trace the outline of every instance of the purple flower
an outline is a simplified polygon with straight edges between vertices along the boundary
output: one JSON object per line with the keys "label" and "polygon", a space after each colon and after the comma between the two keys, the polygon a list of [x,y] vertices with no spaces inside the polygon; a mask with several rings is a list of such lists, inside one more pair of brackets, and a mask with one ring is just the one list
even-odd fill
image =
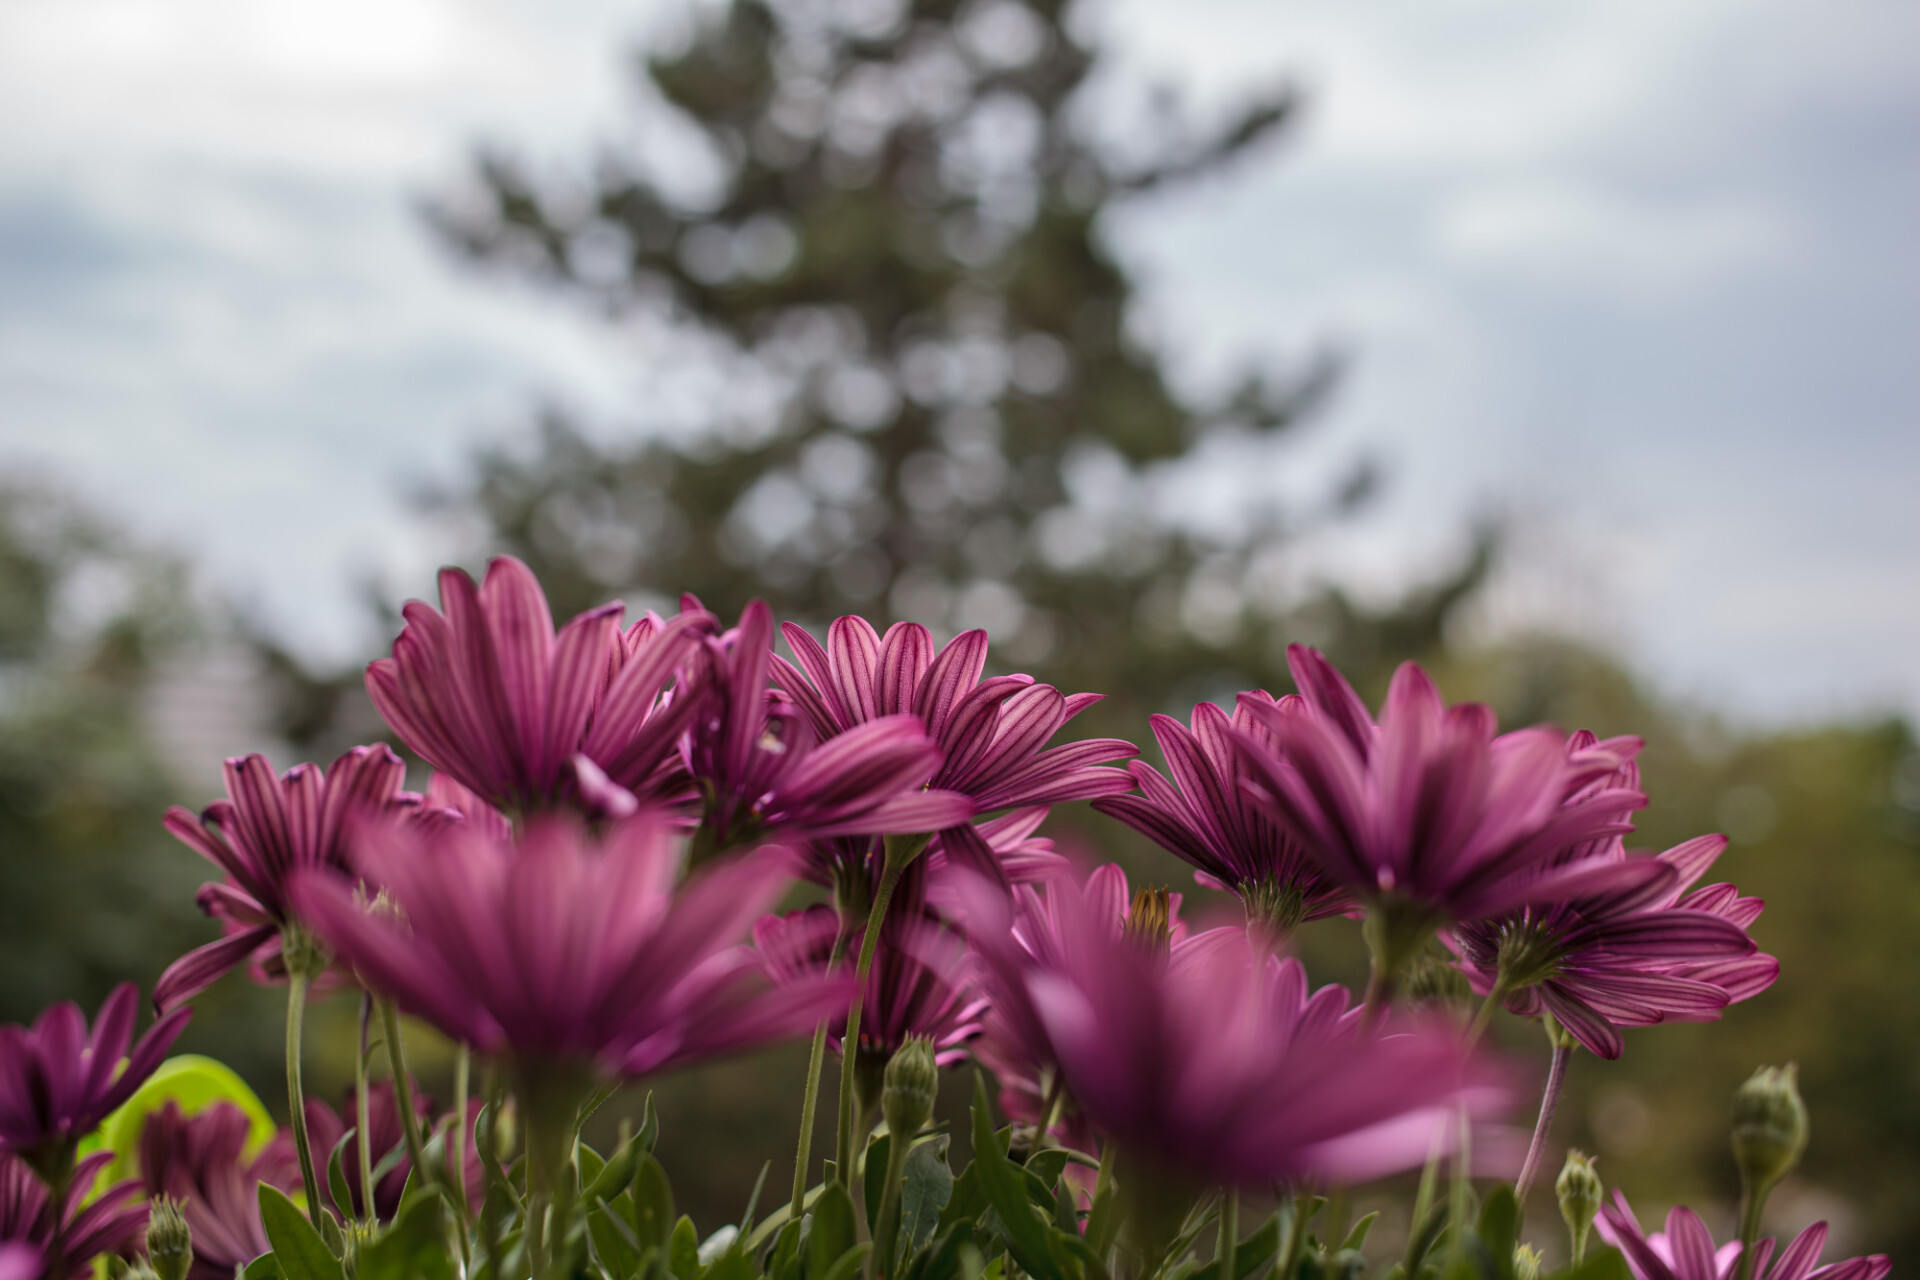
{"label": "purple flower", "polygon": [[[1703,1221],[1690,1209],[1676,1206],[1668,1215],[1666,1232],[1644,1235],[1624,1194],[1616,1190],[1614,1204],[1604,1206],[1596,1224],[1602,1237],[1623,1253],[1637,1280],[1726,1280],[1734,1274],[1742,1248],[1737,1240],[1717,1248]],[[1825,1221],[1809,1226],[1775,1257],[1775,1240],[1770,1237],[1756,1241],[1752,1280],[1881,1280],[1891,1273],[1891,1261],[1885,1254],[1854,1258],[1814,1270],[1828,1233]]]}
{"label": "purple flower", "polygon": [[791,697],[768,688],[773,614],[762,600],[748,604],[736,629],[705,642],[704,656],[713,671],[714,695],[687,740],[688,768],[702,792],[705,809],[701,837],[716,850],[738,846],[765,835],[801,838],[930,833],[966,820],[975,808],[963,794],[928,787],[941,755],[918,717],[907,714],[880,715],[834,735],[822,734]]}
{"label": "purple flower", "polygon": [[271,1249],[258,1208],[258,1184],[264,1182],[290,1194],[301,1185],[290,1144],[278,1140],[250,1158],[245,1151],[250,1122],[242,1111],[230,1102],[217,1102],[195,1115],[185,1115],[176,1102],[170,1101],[144,1121],[138,1151],[142,1184],[148,1198],[167,1196],[179,1201],[190,1230],[194,1258],[189,1280],[231,1280],[238,1268]]}
{"label": "purple flower", "polygon": [[[1277,757],[1281,748],[1265,723],[1248,710],[1248,704],[1273,700],[1263,693],[1248,693],[1231,718],[1212,702],[1194,706],[1191,730],[1170,716],[1155,714],[1150,721],[1174,782],[1170,782],[1145,762],[1135,762],[1128,767],[1142,794],[1096,798],[1092,807],[1131,826],[1194,867],[1200,884],[1236,893],[1244,903],[1250,924],[1282,936],[1300,923],[1351,911],[1351,899],[1245,791],[1240,782],[1246,775],[1235,731]],[[1298,704],[1301,700],[1291,695],[1279,702]]]}
{"label": "purple flower", "polygon": [[125,983],[114,990],[102,1006],[90,1032],[83,1012],[73,1002],[63,1002],[44,1011],[31,1028],[0,1026],[0,1148],[20,1157],[53,1183],[67,1175],[77,1143],[133,1095],[159,1065],[191,1014],[182,1009],[162,1017],[134,1044],[133,1033],[139,1005],[137,987]]}
{"label": "purple flower", "polygon": [[1062,892],[1048,900],[1059,953],[1043,960],[982,919],[973,941],[1002,975],[1013,971],[1075,1104],[1093,1125],[1117,1141],[1138,1165],[1180,1180],[1209,1185],[1238,1185],[1310,1178],[1350,1182],[1418,1165],[1448,1136],[1461,1110],[1480,1116],[1505,1102],[1503,1093],[1451,1035],[1427,1026],[1387,1035],[1364,1026],[1342,987],[1309,993],[1305,971],[1296,961],[1265,956],[1237,929],[1215,930],[1161,953],[1135,921],[1119,932],[1080,895]]}
{"label": "purple flower", "polygon": [[295,900],[315,930],[370,987],[482,1053],[507,1056],[519,1065],[551,1063],[613,1076],[640,1076],[803,1032],[848,997],[847,982],[824,979],[774,990],[752,949],[734,945],[790,883],[781,859],[767,855],[716,866],[675,889],[680,852],[661,823],[647,816],[616,825],[602,838],[589,837],[577,822],[555,815],[531,824],[518,846],[496,841],[465,823],[428,831],[385,828],[371,832],[356,855],[357,868],[398,911],[369,911],[344,878],[310,871],[295,885]]}
{"label": "purple flower", "polygon": [[295,920],[286,895],[290,878],[307,867],[345,868],[348,828],[357,820],[414,806],[419,798],[401,791],[406,767],[388,746],[353,747],[323,772],[315,765],[301,763],[277,778],[263,755],[230,758],[225,765],[228,799],[213,803],[198,816],[177,805],[164,818],[169,832],[223,870],[226,880],[204,885],[198,894],[201,908],[224,924],[226,937],[190,952],[169,966],[155,986],[155,1005],[166,1011],[195,996],[244,960],[252,959],[258,977],[285,977],[281,933]]}
{"label": "purple flower", "polygon": [[1249,775],[1242,785],[1340,883],[1371,905],[1397,911],[1423,931],[1444,920],[1472,921],[1608,884],[1607,870],[1583,862],[1555,865],[1566,850],[1629,831],[1627,815],[1645,803],[1642,793],[1624,786],[1589,786],[1618,772],[1629,757],[1631,744],[1605,743],[1570,754],[1562,737],[1541,727],[1496,735],[1493,713],[1476,703],[1446,707],[1423,671],[1409,662],[1396,673],[1378,726],[1345,680],[1315,651],[1295,645],[1287,653],[1303,701],[1293,704],[1242,694],[1240,705],[1269,735],[1236,734]]}
{"label": "purple flower", "polygon": [[[926,906],[927,860],[919,859],[908,867],[897,885],[877,943],[865,994],[856,1065],[877,1073],[911,1035],[932,1040],[937,1064],[949,1067],[967,1058],[967,1045],[978,1033],[986,1004],[975,988],[964,940]],[[778,982],[811,978],[824,970],[841,926],[839,914],[830,906],[817,905],[787,916],[763,916],[754,929],[755,942]],[[828,1023],[833,1045],[839,1052],[848,1010],[839,1009]],[[857,926],[842,948],[848,958],[858,953],[865,931]]]}
{"label": "purple flower", "polygon": [[130,1251],[140,1239],[148,1220],[145,1205],[128,1203],[137,1186],[130,1181],[112,1185],[88,1199],[94,1178],[112,1161],[112,1153],[99,1152],[78,1162],[63,1199],[58,1233],[49,1210],[49,1190],[36,1174],[22,1161],[0,1151],[0,1261],[32,1280],[78,1280],[92,1275],[92,1261],[101,1254]]}
{"label": "purple flower", "polygon": [[[1769,986],[1779,966],[1771,956],[1758,956],[1744,925],[1758,915],[1758,900],[1738,898],[1731,885],[1718,885],[1681,897],[1726,847],[1725,837],[1705,835],[1653,857],[1630,857],[1617,840],[1600,860],[1636,877],[1610,889],[1456,927],[1447,938],[1475,990],[1484,996],[1500,985],[1508,1009],[1528,1018],[1549,1012],[1585,1047],[1602,1058],[1618,1058],[1624,1047],[1619,1027],[1716,1019],[1733,1000],[1746,998]],[[1701,902],[1735,910],[1733,915],[1700,907]],[[1751,914],[1733,905],[1752,902]]]}
{"label": "purple flower", "polygon": [[546,598],[532,572],[516,558],[493,559],[481,586],[457,568],[439,574],[443,613],[418,600],[404,607],[405,626],[389,657],[369,664],[365,684],[376,708],[405,743],[435,767],[501,809],[520,813],[579,803],[590,810],[631,808],[609,785],[646,799],[672,794],[681,784],[674,750],[702,699],[685,684],[669,689],[712,618],[696,608],[666,623],[650,614],[621,631],[622,604],[614,603],[580,614],[556,633]]}
{"label": "purple flower", "polygon": [[982,679],[989,644],[986,631],[964,631],[936,654],[929,631],[916,623],[895,623],[882,638],[864,619],[848,615],[831,624],[826,649],[795,623],[782,628],[799,666],[774,656],[774,681],[803,713],[822,739],[848,733],[882,718],[898,715],[916,716],[939,747],[938,765],[928,785],[966,795],[978,813],[1092,798],[1127,791],[1132,784],[1122,771],[1100,766],[1138,754],[1135,745],[1118,739],[1089,739],[1043,750],[1065,722],[1101,699],[1097,694],[1066,695],[1023,674]]}

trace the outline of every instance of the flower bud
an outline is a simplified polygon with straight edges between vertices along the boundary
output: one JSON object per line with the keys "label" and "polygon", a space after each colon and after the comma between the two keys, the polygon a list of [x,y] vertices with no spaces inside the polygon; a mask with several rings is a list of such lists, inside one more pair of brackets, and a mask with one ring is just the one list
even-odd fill
{"label": "flower bud", "polygon": [[189,1225],[182,1212],[181,1203],[166,1196],[153,1201],[150,1210],[146,1238],[149,1262],[158,1280],[185,1280],[192,1266],[194,1258]]}
{"label": "flower bud", "polygon": [[1570,1233],[1573,1257],[1577,1260],[1583,1258],[1588,1234],[1603,1201],[1603,1185],[1595,1170],[1592,1158],[1577,1150],[1570,1150],[1555,1184],[1555,1190],[1560,1210]]}
{"label": "flower bud", "polygon": [[938,1085],[938,1069],[930,1040],[912,1036],[892,1057],[885,1070],[882,1092],[882,1111],[895,1142],[904,1141],[924,1128],[932,1117]]}
{"label": "flower bud", "polygon": [[1512,1273],[1516,1280],[1538,1280],[1542,1274],[1542,1254],[1527,1243],[1515,1246],[1512,1263]]}
{"label": "flower bud", "polygon": [[1732,1149],[1744,1184],[1750,1196],[1760,1197],[1798,1163],[1808,1140],[1808,1117],[1797,1088],[1797,1066],[1790,1064],[1783,1067],[1762,1067],[1734,1093],[1732,1111]]}

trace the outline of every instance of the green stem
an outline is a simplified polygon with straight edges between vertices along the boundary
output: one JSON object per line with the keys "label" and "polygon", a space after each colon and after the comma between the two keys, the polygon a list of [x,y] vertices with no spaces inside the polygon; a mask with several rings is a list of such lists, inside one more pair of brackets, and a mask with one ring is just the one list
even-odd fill
{"label": "green stem", "polygon": [[392,1001],[382,1000],[379,1005],[397,1111],[400,1117],[403,1135],[415,1177],[424,1181],[432,1175],[427,1164],[408,1071],[397,1010]]}
{"label": "green stem", "polygon": [[1757,1191],[1749,1190],[1743,1196],[1740,1235],[1741,1250],[1736,1276],[1737,1280],[1752,1280],[1754,1261],[1754,1244],[1760,1232],[1764,1206],[1770,1187],[1761,1187]]}
{"label": "green stem", "polygon": [[1117,1151],[1117,1144],[1109,1139],[1102,1142],[1102,1150],[1087,1227],[1086,1241],[1096,1258],[1111,1270],[1111,1251],[1120,1223],[1116,1194],[1113,1185]]}
{"label": "green stem", "polygon": [[1421,1231],[1432,1209],[1437,1186],[1438,1173],[1444,1150],[1444,1134],[1436,1132],[1418,1187],[1410,1223],[1407,1252],[1404,1261],[1408,1274],[1413,1274],[1416,1264],[1414,1250],[1419,1241]]}
{"label": "green stem", "polygon": [[470,1086],[471,1052],[464,1043],[456,1047],[454,1075],[454,1111],[455,1121],[452,1134],[453,1156],[449,1179],[450,1189],[455,1192],[456,1207],[464,1223],[470,1214],[466,1193],[466,1164],[468,1140],[468,1121],[467,1116]]}
{"label": "green stem", "polygon": [[1469,1121],[1463,1108],[1458,1115],[1458,1143],[1454,1156],[1454,1170],[1449,1213],[1450,1228],[1455,1256],[1459,1256],[1464,1248],[1471,1216],[1471,1154]]}
{"label": "green stem", "polygon": [[[811,1161],[811,1146],[816,1119],[819,1083],[822,1074],[828,1026],[827,1021],[823,1019],[816,1027],[810,1051],[788,1221],[798,1222],[802,1219]],[[843,925],[837,932],[826,971],[831,974],[843,958],[849,932]]]}
{"label": "green stem", "polygon": [[1307,1207],[1311,1196],[1303,1191],[1295,1194],[1292,1203],[1285,1246],[1280,1266],[1274,1271],[1275,1280],[1292,1280],[1304,1245],[1309,1216]]}
{"label": "green stem", "polygon": [[363,1220],[370,1224],[376,1220],[370,1142],[370,1115],[369,1082],[367,1073],[373,998],[370,993],[363,992],[358,1023],[358,1049],[355,1068],[356,1096],[356,1141]]}
{"label": "green stem", "polygon": [[289,966],[286,1030],[286,1075],[290,1112],[290,1125],[299,1163],[309,1219],[317,1225],[322,1210],[309,1141],[305,1112],[301,1065],[303,1029],[309,979],[301,966]]}
{"label": "green stem", "polygon": [[854,1085],[864,993],[871,970],[887,908],[907,860],[896,861],[889,855],[867,920],[855,972],[855,988],[842,1041],[841,1065],[836,1133],[836,1177],[844,1186],[853,1187],[849,1174],[853,1156]]}
{"label": "green stem", "polygon": [[495,1181],[505,1183],[505,1170],[499,1167],[496,1156],[497,1125],[499,1113],[505,1102],[505,1090],[497,1068],[489,1062],[483,1074],[483,1091],[486,1095],[488,1123],[484,1134],[475,1134],[481,1162],[488,1172],[488,1180],[483,1186],[480,1219],[482,1244],[492,1274],[497,1278],[504,1274],[504,1261],[500,1256],[499,1215],[495,1208],[501,1198],[495,1195]]}
{"label": "green stem", "polygon": [[1516,1200],[1524,1205],[1528,1190],[1541,1167],[1551,1126],[1573,1049],[1571,1043],[1562,1044],[1555,1036],[1550,1067],[1532,1140],[1515,1187]]}
{"label": "green stem", "polygon": [[1504,968],[1497,976],[1488,994],[1479,1007],[1466,1032],[1466,1045],[1470,1048],[1476,1045],[1490,1024],[1493,1015],[1513,988]]}
{"label": "green stem", "polygon": [[880,1205],[874,1226],[874,1248],[870,1257],[870,1275],[880,1280],[892,1275],[900,1215],[901,1189],[908,1150],[914,1134],[889,1134],[888,1155]]}
{"label": "green stem", "polygon": [[1217,1254],[1219,1263],[1217,1273],[1219,1280],[1237,1280],[1237,1262],[1239,1193],[1237,1189],[1231,1188],[1225,1191],[1220,1213]]}

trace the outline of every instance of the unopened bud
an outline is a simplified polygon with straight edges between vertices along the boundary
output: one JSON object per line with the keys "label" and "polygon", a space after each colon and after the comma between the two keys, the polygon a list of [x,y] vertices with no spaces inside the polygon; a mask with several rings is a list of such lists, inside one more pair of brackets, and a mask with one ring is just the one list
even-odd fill
{"label": "unopened bud", "polygon": [[1570,1150],[1555,1184],[1558,1205],[1569,1230],[1573,1256],[1577,1261],[1583,1258],[1589,1231],[1603,1201],[1603,1187],[1592,1158],[1577,1150]]}
{"label": "unopened bud", "polygon": [[158,1280],[185,1280],[192,1266],[194,1258],[189,1224],[183,1214],[180,1202],[167,1197],[161,1197],[153,1202],[150,1208],[146,1239],[149,1261]]}
{"label": "unopened bud", "polygon": [[1732,1149],[1744,1184],[1750,1196],[1760,1197],[1798,1163],[1808,1140],[1808,1117],[1797,1087],[1797,1066],[1790,1064],[1783,1067],[1761,1067],[1734,1094],[1732,1110]]}
{"label": "unopened bud", "polygon": [[1512,1272],[1516,1280],[1538,1280],[1542,1273],[1542,1254],[1530,1245],[1522,1244],[1515,1247],[1512,1263]]}
{"label": "unopened bud", "polygon": [[1326,1273],[1328,1280],[1362,1280],[1367,1270],[1368,1263],[1363,1254],[1357,1249],[1340,1249],[1328,1259]]}
{"label": "unopened bud", "polygon": [[892,1057],[885,1069],[882,1093],[882,1112],[895,1142],[905,1141],[925,1127],[932,1117],[938,1085],[938,1068],[930,1040],[912,1036]]}
{"label": "unopened bud", "polygon": [[1166,888],[1145,887],[1134,894],[1123,928],[1123,935],[1150,955],[1164,960],[1170,952],[1171,941],[1172,907],[1170,892]]}

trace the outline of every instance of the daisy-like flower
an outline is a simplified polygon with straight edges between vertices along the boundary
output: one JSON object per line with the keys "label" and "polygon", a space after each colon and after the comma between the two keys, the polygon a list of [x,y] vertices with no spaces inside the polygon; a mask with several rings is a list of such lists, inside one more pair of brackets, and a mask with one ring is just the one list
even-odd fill
{"label": "daisy-like flower", "polygon": [[[391,1155],[398,1161],[374,1182],[375,1218],[386,1222],[395,1218],[412,1164],[403,1150],[404,1134],[392,1081],[381,1080],[371,1083],[368,1093],[369,1167],[376,1168]],[[343,1206],[333,1202],[331,1186],[323,1191],[344,1217],[351,1218],[364,1214],[365,1193],[360,1181],[359,1134],[348,1134],[356,1124],[357,1100],[350,1090],[338,1112],[322,1100],[308,1098],[305,1105],[310,1148],[316,1166],[325,1168],[336,1146],[346,1138],[341,1165],[351,1203]],[[468,1134],[463,1182],[470,1203],[478,1204],[484,1187],[484,1169],[471,1131],[480,1103],[475,1099],[469,1101]],[[443,1117],[431,1098],[420,1091],[416,1082],[411,1096],[422,1129],[431,1134],[443,1119],[450,1124],[451,1116]],[[270,1152],[290,1162],[294,1159],[292,1132],[284,1130],[276,1138]]]}
{"label": "daisy-like flower", "polygon": [[[865,993],[855,1065],[863,1099],[878,1100],[877,1082],[889,1058],[913,1036],[930,1040],[938,1066],[953,1066],[967,1057],[967,1044],[978,1034],[986,1004],[975,987],[964,940],[926,907],[927,861],[920,858],[902,874],[883,924]],[[825,970],[842,926],[838,911],[823,904],[784,916],[766,915],[754,927],[755,942],[779,982],[809,978]],[[841,1055],[847,1010],[842,1009],[828,1022],[830,1042]],[[842,946],[846,954],[858,954],[865,929],[857,928]]]}
{"label": "daisy-like flower", "polygon": [[138,1187],[132,1181],[119,1183],[88,1199],[94,1177],[113,1160],[110,1152],[99,1152],[79,1162],[61,1203],[58,1231],[50,1213],[48,1188],[25,1162],[0,1151],[0,1260],[30,1280],[80,1280],[93,1274],[93,1260],[101,1255],[129,1250],[138,1243],[147,1223],[146,1206],[128,1201]]}
{"label": "daisy-like flower", "polygon": [[402,610],[406,624],[389,657],[369,664],[365,685],[377,709],[406,744],[439,770],[502,810],[523,814],[566,805],[616,815],[633,810],[633,795],[645,800],[674,793],[682,784],[675,752],[681,735],[699,709],[699,690],[688,687],[681,669],[714,619],[694,608],[667,622],[649,614],[622,631],[623,606],[615,602],[578,615],[556,633],[549,605],[533,573],[519,560],[504,556],[491,562],[482,585],[453,567],[439,574],[442,611],[415,600]]}
{"label": "daisy-like flower", "polygon": [[[1777,973],[1777,960],[1759,954],[1744,925],[1758,915],[1758,900],[1740,899],[1729,884],[1686,893],[1726,847],[1724,836],[1699,837],[1653,857],[1630,857],[1616,838],[1604,860],[1640,875],[1636,883],[1454,928],[1447,937],[1476,992],[1484,996],[1498,990],[1511,1011],[1530,1018],[1548,1012],[1584,1047],[1602,1058],[1617,1058],[1625,1047],[1618,1028],[1678,1020],[1698,1021],[1718,1018],[1729,1003],[1763,991]],[[1753,911],[1730,915],[1698,905],[1732,907],[1737,902],[1753,903]]]}
{"label": "daisy-like flower", "polygon": [[0,1027],[0,1148],[19,1157],[57,1187],[69,1174],[77,1144],[123,1103],[153,1074],[191,1015],[180,1009],[159,1019],[135,1044],[132,1036],[140,1003],[136,987],[124,983],[109,995],[90,1029],[79,1006],[65,1001],[44,1011],[30,1029],[17,1026]]}
{"label": "daisy-like flower", "polygon": [[1268,735],[1235,734],[1249,773],[1241,785],[1323,868],[1367,906],[1376,955],[1390,974],[1443,922],[1467,922],[1622,884],[1621,871],[1610,864],[1559,861],[1568,850],[1625,833],[1645,796],[1623,785],[1590,785],[1616,776],[1631,757],[1632,743],[1604,743],[1570,754],[1562,736],[1541,727],[1497,735],[1493,714],[1478,703],[1447,706],[1422,670],[1409,662],[1396,673],[1378,725],[1345,680],[1319,653],[1296,644],[1287,653],[1303,701],[1295,705],[1243,694],[1239,705]]}
{"label": "daisy-like flower", "polygon": [[687,739],[687,766],[702,794],[705,815],[695,844],[703,852],[735,847],[769,835],[788,839],[929,834],[968,820],[975,807],[965,795],[929,784],[942,757],[919,718],[905,713],[877,716],[833,736],[822,734],[789,694],[769,689],[773,614],[762,600],[748,604],[736,629],[706,642],[703,656],[712,670],[713,696]]}
{"label": "daisy-like flower", "polygon": [[166,830],[225,872],[225,881],[203,885],[198,896],[203,911],[222,922],[227,936],[188,953],[169,967],[155,985],[155,1006],[167,1011],[192,998],[244,961],[251,959],[258,978],[285,977],[284,934],[297,921],[286,896],[289,880],[302,869],[321,867],[345,870],[348,833],[353,821],[412,809],[420,798],[401,791],[406,767],[389,747],[378,745],[352,748],[325,770],[303,763],[277,777],[263,755],[230,758],[225,765],[227,796],[198,815],[176,805],[165,817]]}
{"label": "daisy-like flower", "polygon": [[977,813],[1087,799],[1129,791],[1131,780],[1109,764],[1138,754],[1135,745],[1118,739],[1088,739],[1047,749],[1047,744],[1066,722],[1100,699],[1100,694],[1064,694],[1023,674],[982,679],[989,646],[986,631],[965,631],[936,653],[929,631],[918,623],[896,622],[882,638],[862,617],[845,616],[831,624],[824,649],[805,629],[790,623],[782,629],[799,665],[773,658],[774,682],[793,700],[822,739],[845,734],[886,716],[916,716],[939,748],[938,763],[928,786],[966,795]]}
{"label": "daisy-like flower", "polygon": [[[1742,1248],[1737,1239],[1717,1248],[1705,1224],[1690,1208],[1676,1207],[1669,1212],[1664,1233],[1643,1234],[1624,1194],[1615,1190],[1615,1203],[1604,1206],[1596,1223],[1600,1235],[1623,1253],[1637,1280],[1729,1280],[1737,1268]],[[1891,1260],[1885,1255],[1858,1257],[1816,1268],[1828,1233],[1827,1223],[1821,1221],[1805,1229],[1776,1256],[1775,1241],[1770,1237],[1756,1241],[1752,1280],[1883,1280],[1891,1271]]]}
{"label": "daisy-like flower", "polygon": [[[1279,746],[1265,723],[1247,705],[1275,701],[1263,693],[1249,693],[1231,718],[1213,703],[1200,703],[1193,709],[1191,729],[1166,714],[1151,716],[1152,730],[1165,756],[1172,782],[1143,761],[1128,766],[1141,794],[1095,799],[1092,807],[1131,826],[1195,868],[1197,880],[1205,886],[1234,892],[1243,902],[1251,926],[1282,937],[1300,923],[1350,911],[1353,901],[1239,785],[1246,772],[1234,735],[1236,731],[1278,756]],[[1299,704],[1296,694],[1278,701]]]}
{"label": "daisy-like flower", "polygon": [[231,1280],[238,1269],[271,1249],[258,1206],[258,1185],[263,1182],[291,1195],[300,1188],[300,1177],[285,1135],[252,1157],[245,1154],[250,1121],[232,1102],[217,1102],[191,1117],[171,1100],[147,1118],[141,1130],[138,1153],[142,1186],[149,1200],[165,1196],[178,1201],[190,1230],[194,1257],[189,1280]]}
{"label": "daisy-like flower", "polygon": [[358,871],[398,910],[370,912],[344,877],[308,872],[295,886],[295,899],[315,930],[370,988],[482,1054],[503,1058],[523,1086],[590,1087],[594,1081],[643,1076],[803,1032],[849,997],[847,981],[824,978],[774,989],[757,954],[737,943],[791,881],[782,859],[771,854],[715,866],[677,888],[680,853],[662,822],[643,815],[594,838],[574,821],[555,816],[533,824],[514,846],[464,824],[423,831],[387,828],[368,833],[355,860]]}
{"label": "daisy-like flower", "polygon": [[1075,1104],[1093,1126],[1119,1143],[1136,1168],[1189,1186],[1236,1186],[1314,1178],[1346,1183],[1420,1165],[1451,1132],[1461,1113],[1482,1117],[1505,1103],[1504,1092],[1451,1035],[1429,1026],[1387,1034],[1363,1024],[1342,987],[1310,992],[1300,964],[1256,950],[1239,929],[1214,930],[1173,949],[1163,907],[1140,920],[1143,902],[1134,906],[1127,929],[1119,930],[1082,895],[1063,892],[1049,902],[1059,952],[1044,959],[996,928],[989,907],[971,936],[997,977],[993,994],[1031,1014]]}

